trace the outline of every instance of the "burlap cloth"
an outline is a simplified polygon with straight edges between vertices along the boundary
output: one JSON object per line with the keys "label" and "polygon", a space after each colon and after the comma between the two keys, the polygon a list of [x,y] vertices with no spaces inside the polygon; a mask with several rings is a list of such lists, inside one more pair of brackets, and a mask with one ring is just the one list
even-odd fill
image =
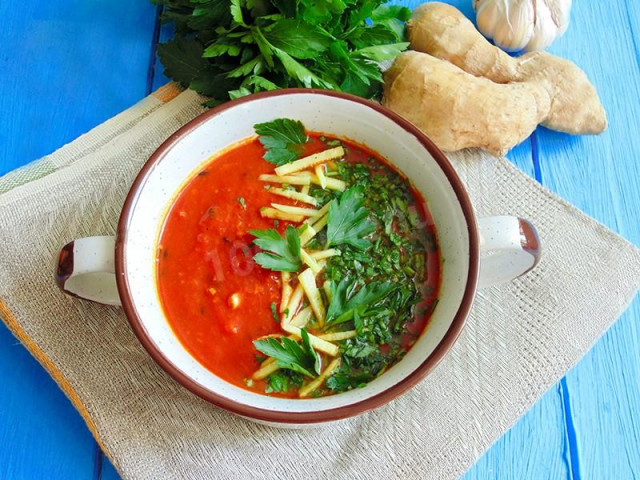
{"label": "burlap cloth", "polygon": [[53,259],[62,245],[79,236],[113,234],[124,197],[136,173],[155,148],[175,130],[202,111],[201,99],[192,92],[178,94],[169,86],[45,159],[0,179],[0,281],[0,310],[4,321],[64,389],[121,475],[130,479],[158,478],[229,479],[262,478],[368,478],[449,479],[458,477],[553,384],[578,361],[629,304],[640,285],[640,250],[536,184],[506,161],[473,150],[450,157],[468,189],[479,215],[510,214],[530,218],[538,227],[544,250],[542,261],[535,271],[511,284],[479,292],[466,328],[450,354],[428,378],[401,398],[374,412],[320,429],[292,431],[264,427],[233,416],[190,394],[156,366],[135,338],[121,310],[68,297],[59,292],[52,279]]}

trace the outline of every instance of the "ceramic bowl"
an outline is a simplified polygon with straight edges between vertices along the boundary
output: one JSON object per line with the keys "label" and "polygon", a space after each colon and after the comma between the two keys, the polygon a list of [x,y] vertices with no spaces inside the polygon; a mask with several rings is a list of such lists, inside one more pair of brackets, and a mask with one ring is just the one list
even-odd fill
{"label": "ceramic bowl", "polygon": [[[451,348],[462,329],[471,307],[478,284],[481,254],[488,257],[481,281],[486,285],[507,281],[531,269],[537,261],[539,248],[535,230],[528,222],[512,217],[495,217],[478,223],[470,200],[460,179],[443,153],[411,123],[376,103],[336,92],[296,89],[261,93],[232,101],[204,113],[179,130],[157,149],[134,181],[120,217],[113,265],[113,239],[98,236],[77,240],[63,249],[74,267],[58,268],[58,283],[68,293],[108,303],[121,303],[136,335],[154,360],[185,388],[215,405],[252,420],[290,426],[329,422],[357,415],[387,403],[408,390],[434,369]],[[427,328],[404,358],[382,375],[362,388],[321,398],[303,399],[286,399],[257,394],[228,383],[205,368],[189,353],[174,334],[163,313],[158,297],[155,273],[156,249],[160,229],[169,206],[185,183],[213,156],[232,145],[254,135],[253,125],[283,117],[299,119],[308,130],[354,141],[373,149],[407,176],[426,201],[435,223],[442,257],[446,259],[442,271],[440,299]],[[92,251],[100,258],[92,263],[88,257]],[[111,267],[99,267],[110,260]],[[107,275],[114,272],[116,281]],[[481,237],[480,228],[487,233]]]}

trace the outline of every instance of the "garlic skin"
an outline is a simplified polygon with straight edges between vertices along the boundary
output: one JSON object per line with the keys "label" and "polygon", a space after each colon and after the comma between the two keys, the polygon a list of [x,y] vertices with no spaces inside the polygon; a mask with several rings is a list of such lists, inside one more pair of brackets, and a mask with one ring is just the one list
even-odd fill
{"label": "garlic skin", "polygon": [[495,44],[507,51],[537,51],[546,49],[555,39],[564,34],[568,27],[572,0],[474,0],[473,4],[475,9],[478,29],[487,37],[493,39]]}

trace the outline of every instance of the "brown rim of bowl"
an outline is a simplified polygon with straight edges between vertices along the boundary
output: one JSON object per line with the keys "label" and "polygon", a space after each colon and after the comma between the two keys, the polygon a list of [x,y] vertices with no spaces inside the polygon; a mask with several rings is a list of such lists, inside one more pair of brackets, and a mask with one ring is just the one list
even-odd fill
{"label": "brown rim of bowl", "polygon": [[[408,390],[430,373],[452,347],[461,332],[471,307],[476,289],[479,267],[479,251],[477,225],[471,202],[461,181],[447,158],[424,133],[411,123],[385,107],[371,101],[345,93],[314,89],[284,89],[258,93],[230,101],[201,114],[171,135],[154,153],[145,164],[134,181],[128,194],[118,223],[116,245],[116,272],[117,284],[123,307],[134,333],[153,359],[175,380],[188,390],[211,403],[236,414],[254,419],[280,423],[305,424],[327,422],[351,417],[386,404]],[[470,257],[467,283],[461,304],[448,330],[433,352],[411,374],[382,392],[353,404],[327,410],[307,412],[289,412],[268,410],[242,404],[212,392],[191,379],[172,363],[152,341],[146,331],[134,307],[126,275],[125,250],[127,227],[138,192],[155,165],[164,158],[167,152],[179,141],[208,120],[226,110],[244,103],[275,96],[297,94],[325,95],[364,105],[387,117],[406,131],[412,134],[430,153],[448,178],[462,208],[468,228]]]}

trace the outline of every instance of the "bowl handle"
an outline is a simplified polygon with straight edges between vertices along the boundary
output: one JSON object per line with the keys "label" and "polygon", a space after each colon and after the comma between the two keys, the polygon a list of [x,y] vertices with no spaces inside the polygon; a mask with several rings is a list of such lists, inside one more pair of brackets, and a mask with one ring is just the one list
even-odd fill
{"label": "bowl handle", "polygon": [[55,274],[56,283],[64,293],[77,297],[108,305],[121,305],[116,283],[114,255],[115,247],[115,237],[109,236],[97,236],[76,239],[63,247],[58,256]]}
{"label": "bowl handle", "polygon": [[481,219],[478,222],[480,237],[480,271],[478,289],[506,283],[529,272],[539,263],[541,255],[540,243],[537,231],[531,222],[517,217],[509,216],[494,216]]}

